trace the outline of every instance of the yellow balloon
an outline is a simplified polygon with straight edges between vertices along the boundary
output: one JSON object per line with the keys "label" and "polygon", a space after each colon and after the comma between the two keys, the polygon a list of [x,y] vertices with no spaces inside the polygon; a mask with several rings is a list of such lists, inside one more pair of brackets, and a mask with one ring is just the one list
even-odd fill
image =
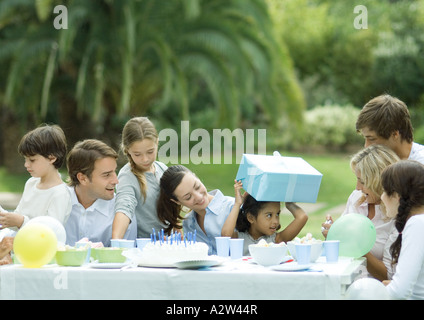
{"label": "yellow balloon", "polygon": [[14,240],[13,249],[14,253],[23,266],[27,268],[39,268],[50,262],[55,256],[57,249],[57,239],[55,233],[47,226],[37,223],[29,224],[21,228],[17,233]]}

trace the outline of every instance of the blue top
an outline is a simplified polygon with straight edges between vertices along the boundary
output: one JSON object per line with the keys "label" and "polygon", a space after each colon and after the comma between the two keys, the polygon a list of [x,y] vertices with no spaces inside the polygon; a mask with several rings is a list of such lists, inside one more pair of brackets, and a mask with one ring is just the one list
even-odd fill
{"label": "blue top", "polygon": [[208,255],[213,255],[217,254],[215,237],[221,236],[221,229],[234,205],[235,201],[235,197],[224,196],[220,190],[214,190],[208,193],[213,196],[213,197],[206,209],[206,213],[204,222],[204,226],[206,233],[202,230],[197,222],[195,211],[190,211],[185,217],[183,224],[184,233],[193,232],[196,230],[196,241],[205,242],[209,247]]}

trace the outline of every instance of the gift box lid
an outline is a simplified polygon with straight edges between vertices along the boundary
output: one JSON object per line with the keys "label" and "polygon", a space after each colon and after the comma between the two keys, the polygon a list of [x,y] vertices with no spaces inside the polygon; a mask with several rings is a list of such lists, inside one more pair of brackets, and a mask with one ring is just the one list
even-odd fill
{"label": "gift box lid", "polygon": [[322,174],[303,159],[299,157],[283,157],[275,152],[273,156],[265,155],[244,154],[240,164],[236,179],[243,181],[243,188],[258,201],[279,201],[302,202],[316,202],[317,197],[322,177]]}

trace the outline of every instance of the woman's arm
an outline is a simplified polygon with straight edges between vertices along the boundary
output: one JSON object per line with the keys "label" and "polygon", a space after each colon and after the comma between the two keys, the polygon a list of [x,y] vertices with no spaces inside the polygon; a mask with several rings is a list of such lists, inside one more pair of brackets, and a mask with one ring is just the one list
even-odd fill
{"label": "woman's arm", "polygon": [[368,253],[364,256],[367,260],[367,269],[370,274],[375,278],[381,281],[386,280],[388,279],[387,274],[387,269],[385,265],[382,261],[378,259],[370,253]]}
{"label": "woman's arm", "polygon": [[306,223],[308,219],[308,217],[304,210],[295,203],[290,202],[286,202],[285,205],[288,210],[292,213],[294,219],[285,229],[278,233],[277,233],[275,242],[277,243],[290,241],[299,233]]}

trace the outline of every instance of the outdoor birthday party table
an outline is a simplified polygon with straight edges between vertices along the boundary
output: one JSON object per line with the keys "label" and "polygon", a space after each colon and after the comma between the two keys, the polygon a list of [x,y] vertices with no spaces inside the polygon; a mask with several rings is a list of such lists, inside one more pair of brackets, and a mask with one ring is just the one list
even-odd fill
{"label": "outdoor birthday party table", "polygon": [[309,269],[301,271],[277,271],[272,268],[258,265],[247,257],[237,260],[225,259],[219,266],[196,269],[138,267],[117,269],[97,268],[89,264],[78,267],[63,267],[53,264],[35,269],[25,268],[21,265],[8,265],[0,267],[0,299],[147,299],[164,300],[259,300],[282,299],[342,299],[347,289],[365,266],[365,258],[354,259],[340,256],[338,263],[326,263],[323,255]]}

